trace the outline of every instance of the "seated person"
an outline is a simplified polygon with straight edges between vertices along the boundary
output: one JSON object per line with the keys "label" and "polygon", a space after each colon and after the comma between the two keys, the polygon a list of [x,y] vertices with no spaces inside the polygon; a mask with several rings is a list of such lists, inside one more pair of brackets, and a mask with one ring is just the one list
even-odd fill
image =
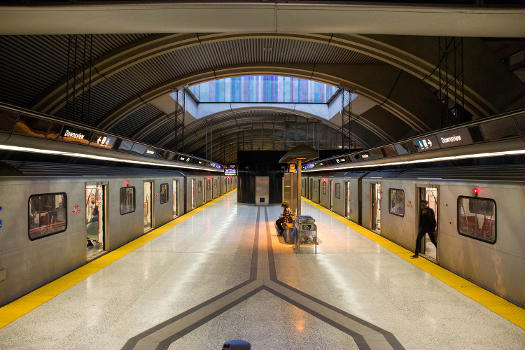
{"label": "seated person", "polygon": [[292,213],[286,201],[282,203],[283,211],[283,212],[280,217],[276,222],[277,229],[278,231],[278,235],[282,235],[285,228],[283,224],[289,222],[293,222]]}

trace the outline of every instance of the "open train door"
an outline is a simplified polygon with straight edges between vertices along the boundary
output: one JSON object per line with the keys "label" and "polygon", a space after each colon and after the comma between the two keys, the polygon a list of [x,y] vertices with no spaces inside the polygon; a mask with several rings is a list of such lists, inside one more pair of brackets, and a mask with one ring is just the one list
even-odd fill
{"label": "open train door", "polygon": [[350,201],[351,197],[350,188],[350,183],[349,181],[345,181],[344,184],[344,194],[345,210],[344,210],[346,219],[347,218],[350,218],[350,205],[351,205]]}
{"label": "open train door", "polygon": [[172,201],[173,199],[172,205],[173,203],[173,218],[176,218],[178,215],[179,209],[178,211],[179,199],[179,194],[178,196],[179,188],[179,181],[177,180],[173,180],[172,191],[173,189]]}
{"label": "open train door", "polygon": [[370,195],[371,201],[371,221],[372,219],[371,226],[373,231],[377,233],[381,232],[381,183],[372,183],[371,186],[371,197]]}
{"label": "open train door", "polygon": [[321,179],[318,180],[317,193],[317,202],[315,202],[321,204],[320,198],[321,200]]}
{"label": "open train door", "polygon": [[[417,201],[417,205],[418,215],[416,215],[416,233],[419,227],[420,213],[420,204],[421,200],[426,200],[430,209],[434,211],[436,223],[436,240],[438,239],[439,223],[439,217],[438,213],[439,203],[439,193],[437,185],[427,185],[423,186],[417,186],[417,190],[416,192],[418,195]],[[427,233],[422,241],[422,247],[420,247],[421,255],[434,262],[437,262],[437,249],[431,241]]]}
{"label": "open train door", "polygon": [[87,249],[87,261],[94,259],[105,252],[106,248],[107,208],[107,183],[86,183],[85,187],[86,213]]}
{"label": "open train door", "polygon": [[329,180],[328,192],[329,204],[329,209],[332,210],[333,203],[332,196],[332,180]]}
{"label": "open train door", "polygon": [[191,209],[197,208],[196,207],[196,195],[195,190],[196,184],[195,179],[192,178],[191,181]]}
{"label": "open train door", "polygon": [[152,217],[153,211],[153,181],[145,181],[143,186],[144,188],[143,194],[144,193],[143,199],[144,205],[144,232],[150,231],[153,227]]}

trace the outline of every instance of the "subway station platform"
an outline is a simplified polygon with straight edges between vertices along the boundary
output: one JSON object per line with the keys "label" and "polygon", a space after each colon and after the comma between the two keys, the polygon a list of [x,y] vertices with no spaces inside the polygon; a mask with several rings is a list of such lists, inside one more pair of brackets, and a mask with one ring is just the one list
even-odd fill
{"label": "subway station platform", "polygon": [[525,330],[444,283],[422,269],[370,239],[338,218],[303,200],[303,214],[312,215],[316,221],[321,242],[316,255],[306,247],[297,254],[276,235],[273,223],[282,208],[278,206],[261,207],[237,203],[235,192],[190,213],[83,267],[1,309],[0,349],[221,349],[224,341],[243,338],[252,344],[252,349],[521,349],[525,343]]}

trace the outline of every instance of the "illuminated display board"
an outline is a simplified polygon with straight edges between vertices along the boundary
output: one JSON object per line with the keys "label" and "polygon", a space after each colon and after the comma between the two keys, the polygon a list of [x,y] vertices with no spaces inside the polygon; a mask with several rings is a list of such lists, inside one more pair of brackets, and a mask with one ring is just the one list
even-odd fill
{"label": "illuminated display board", "polygon": [[229,175],[236,176],[237,174],[237,169],[224,169],[224,173],[225,175]]}
{"label": "illuminated display board", "polygon": [[91,139],[90,145],[104,148],[108,149],[112,148],[115,141],[115,137],[99,134],[94,134]]}
{"label": "illuminated display board", "polygon": [[456,146],[472,144],[473,142],[470,134],[466,128],[464,128],[441,133],[436,135],[441,148],[453,147]]}

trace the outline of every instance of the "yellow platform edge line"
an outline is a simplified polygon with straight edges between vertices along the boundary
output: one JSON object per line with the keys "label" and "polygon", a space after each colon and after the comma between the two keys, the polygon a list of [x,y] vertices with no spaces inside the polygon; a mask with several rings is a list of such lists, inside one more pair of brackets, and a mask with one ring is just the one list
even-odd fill
{"label": "yellow platform edge line", "polygon": [[229,195],[237,190],[235,189],[219,197],[165,224],[114,250],[109,252],[98,258],[72,271],[0,308],[0,329],[4,327],[70,288],[97,272],[130,253],[163,234],[177,225]]}
{"label": "yellow platform edge line", "polygon": [[392,252],[413,265],[428,273],[437,279],[492,311],[523,329],[525,329],[525,309],[524,309],[493,293],[484,289],[446,269],[423,258],[415,259],[411,259],[412,252],[385,238],[339,215],[304,197],[301,198],[306,202],[317,208],[353,229],[359,233]]}

